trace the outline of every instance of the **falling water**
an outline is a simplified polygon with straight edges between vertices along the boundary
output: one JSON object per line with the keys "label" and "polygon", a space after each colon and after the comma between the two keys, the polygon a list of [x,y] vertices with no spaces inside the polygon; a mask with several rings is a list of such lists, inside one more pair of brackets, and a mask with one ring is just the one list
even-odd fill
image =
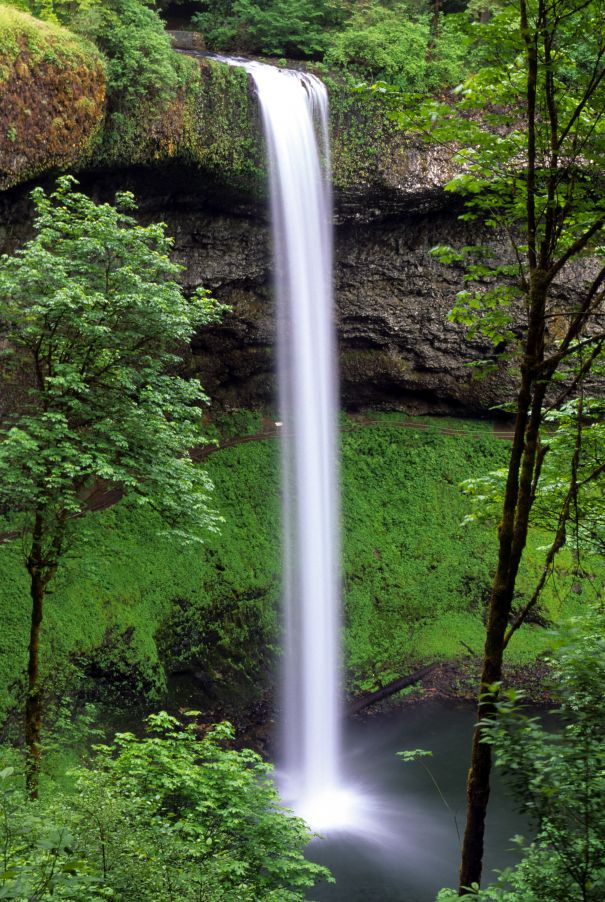
{"label": "falling water", "polygon": [[254,78],[261,108],[269,163],[277,309],[280,400],[283,441],[284,566],[285,626],[283,719],[284,737],[282,792],[291,805],[318,830],[342,824],[347,797],[341,782],[341,697],[339,671],[340,548],[337,449],[337,383],[332,290],[332,215],[327,92],[322,82],[312,75],[239,60]]}

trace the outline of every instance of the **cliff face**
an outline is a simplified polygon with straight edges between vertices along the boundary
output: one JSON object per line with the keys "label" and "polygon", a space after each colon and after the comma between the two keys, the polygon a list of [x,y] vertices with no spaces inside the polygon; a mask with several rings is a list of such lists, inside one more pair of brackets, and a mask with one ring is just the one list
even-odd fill
{"label": "cliff face", "polygon": [[[76,171],[84,187],[100,198],[111,198],[116,189],[129,188],[138,196],[143,218],[165,220],[176,240],[175,255],[185,268],[183,278],[188,290],[203,284],[232,309],[221,325],[197,337],[189,364],[200,372],[209,394],[220,403],[233,406],[271,402],[274,397],[274,329],[270,263],[270,239],[266,217],[266,177],[258,108],[252,83],[244,71],[198,57],[190,57],[191,80],[157,122],[150,120],[136,147],[130,142],[106,144],[101,125],[106,94],[103,67],[95,49],[65,32],[0,5],[0,31],[3,35],[0,80],[0,154],[3,187],[23,185],[0,193],[0,247],[12,251],[27,235],[30,213],[27,202],[28,180],[66,168]],[[430,247],[461,235],[455,212],[442,187],[453,172],[447,151],[430,149],[401,135],[389,121],[379,95],[371,101],[330,82],[336,215],[336,289],[344,403],[379,404],[426,409],[482,411],[501,397],[502,385],[474,382],[465,360],[486,354],[486,348],[468,346],[460,329],[446,323],[446,313],[461,282],[459,273],[441,268],[429,255]]]}
{"label": "cliff face", "polygon": [[[135,152],[131,145],[105,147],[99,126],[104,99],[103,67],[93,48],[65,44],[65,34],[17,13],[36,34],[24,44],[22,21],[0,67],[0,117],[12,116],[16,125],[0,129],[0,165],[6,187],[46,171],[48,180],[57,167],[76,169],[84,188],[100,199],[112,199],[116,190],[131,189],[140,201],[142,218],[166,221],[175,240],[175,257],[184,265],[183,282],[188,290],[203,284],[232,309],[222,324],[197,336],[188,365],[200,374],[211,397],[227,407],[270,403],[274,397],[274,326],[270,263],[270,236],[266,216],[266,179],[258,109],[252,84],[244,71],[196,57],[188,60],[193,75],[186,91],[178,96],[160,123],[150,123]],[[505,371],[479,381],[467,363],[489,357],[490,347],[465,341],[464,330],[446,322],[456,292],[463,287],[462,271],[440,266],[429,253],[434,244],[475,244],[483,238],[476,225],[459,223],[455,200],[442,189],[453,173],[448,149],[428,147],[397,132],[388,119],[380,96],[370,101],[332,83],[331,96],[336,224],[336,293],[343,401],[347,406],[378,405],[423,411],[484,412],[510,395]],[[27,237],[31,213],[25,185],[0,193],[0,249],[12,250]],[[37,49],[41,40],[67,55],[59,72]],[[34,86],[44,103],[27,105]],[[65,128],[78,140],[66,141]]]}
{"label": "cliff face", "polygon": [[[27,182],[33,178],[67,168],[79,172],[136,166],[186,166],[192,182],[206,191],[208,181],[248,210],[266,198],[266,178],[259,112],[252,80],[243,70],[209,59],[189,47],[186,54],[173,57],[179,71],[180,87],[159,105],[144,96],[135,107],[117,110],[107,103],[104,64],[98,51],[89,43],[59,26],[51,25],[0,3],[0,190]],[[331,101],[334,183],[340,197],[340,215],[359,222],[412,209],[424,210],[442,202],[441,187],[452,174],[447,149],[430,149],[402,135],[388,119],[384,96],[365,97],[328,78]]]}
{"label": "cliff face", "polygon": [[[412,211],[365,222],[366,207],[359,207],[362,221],[352,221],[350,195],[339,199],[336,233],[335,283],[343,402],[348,406],[372,405],[423,411],[480,412],[503,400],[506,384],[503,374],[479,382],[466,362],[487,357],[490,348],[466,341],[463,329],[446,321],[456,291],[462,287],[462,271],[438,265],[429,251],[437,243],[472,243],[480,236],[458,222],[455,208],[417,212],[417,197],[411,196]],[[196,183],[194,171],[181,167],[154,171],[124,170],[102,175],[82,174],[82,187],[99,199],[111,199],[117,189],[131,189],[139,200],[141,217],[146,221],[164,220],[175,240],[175,258],[185,267],[182,278],[187,291],[203,284],[231,308],[221,324],[203,332],[194,343],[188,365],[200,374],[210,397],[219,404],[233,407],[269,403],[275,398],[274,371],[274,317],[272,296],[270,232],[264,205],[251,206],[236,195],[223,194],[211,180]],[[0,194],[0,247],[11,251],[27,237],[30,216],[25,189]]]}
{"label": "cliff face", "polygon": [[[343,400],[347,406],[372,405],[436,411],[479,412],[502,400],[505,386],[502,374],[487,381],[476,381],[466,361],[487,356],[490,348],[466,341],[463,329],[446,322],[455,292],[462,287],[462,272],[440,266],[429,253],[434,244],[450,241],[470,244],[475,238],[467,225],[464,235],[454,209],[424,212],[411,212],[368,222],[343,221],[336,228],[335,282]],[[164,219],[175,240],[175,257],[185,268],[182,281],[188,291],[203,284],[232,309],[219,325],[199,335],[193,346],[189,365],[199,372],[210,397],[227,406],[242,406],[270,402],[274,397],[274,323],[271,277],[270,231],[263,208],[239,210],[212,191],[205,194],[183,186],[188,172],[165,171],[157,177],[131,172],[112,177],[113,186],[126,186],[139,197],[143,219]],[[95,179],[94,189],[102,198],[110,195],[109,183]]]}

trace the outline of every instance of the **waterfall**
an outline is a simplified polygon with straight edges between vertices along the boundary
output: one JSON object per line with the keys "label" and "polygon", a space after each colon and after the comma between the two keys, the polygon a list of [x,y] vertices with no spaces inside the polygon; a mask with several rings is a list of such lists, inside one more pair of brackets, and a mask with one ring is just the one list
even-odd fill
{"label": "waterfall", "polygon": [[280,766],[282,795],[317,830],[341,825],[348,798],[342,784],[340,653],[340,554],[337,443],[337,381],[332,288],[332,210],[327,88],[313,75],[242,60],[226,60],[245,67],[255,82],[262,114],[269,166],[277,316],[280,417],[283,431],[282,460],[284,551],[283,759]]}

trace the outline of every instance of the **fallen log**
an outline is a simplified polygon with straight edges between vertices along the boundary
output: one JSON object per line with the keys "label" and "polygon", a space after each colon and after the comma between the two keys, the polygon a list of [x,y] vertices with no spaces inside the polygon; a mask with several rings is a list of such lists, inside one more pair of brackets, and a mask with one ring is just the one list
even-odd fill
{"label": "fallen log", "polygon": [[385,686],[375,691],[350,702],[347,708],[347,715],[351,716],[358,713],[373,704],[383,700],[403,689],[415,684],[434,671],[440,665],[436,662],[419,669],[407,676],[396,679]]}

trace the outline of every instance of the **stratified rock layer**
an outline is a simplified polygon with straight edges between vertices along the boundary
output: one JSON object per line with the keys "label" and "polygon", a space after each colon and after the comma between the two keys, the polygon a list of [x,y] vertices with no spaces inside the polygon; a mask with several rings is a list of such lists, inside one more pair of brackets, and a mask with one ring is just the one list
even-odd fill
{"label": "stratified rock layer", "polygon": [[[337,227],[335,280],[343,401],[347,406],[374,405],[424,411],[480,412],[503,400],[507,382],[502,373],[487,380],[477,380],[466,363],[490,356],[490,347],[466,341],[463,329],[447,322],[447,314],[462,283],[462,271],[439,265],[429,252],[436,243],[469,242],[479,236],[461,230],[456,210],[403,214],[380,221],[343,223]],[[234,211],[213,191],[199,194],[184,187],[187,172],[166,171],[155,179],[143,173],[125,172],[113,176],[113,186],[132,189],[141,202],[141,214],[145,220],[164,220],[175,240],[175,258],[185,267],[182,279],[188,292],[201,284],[211,289],[215,296],[230,307],[221,324],[201,333],[195,340],[189,365],[200,374],[208,392],[215,402],[232,407],[270,403],[275,397],[274,370],[275,323],[272,298],[270,233],[264,209]],[[110,196],[108,183],[95,179],[93,192],[102,197]]]}

